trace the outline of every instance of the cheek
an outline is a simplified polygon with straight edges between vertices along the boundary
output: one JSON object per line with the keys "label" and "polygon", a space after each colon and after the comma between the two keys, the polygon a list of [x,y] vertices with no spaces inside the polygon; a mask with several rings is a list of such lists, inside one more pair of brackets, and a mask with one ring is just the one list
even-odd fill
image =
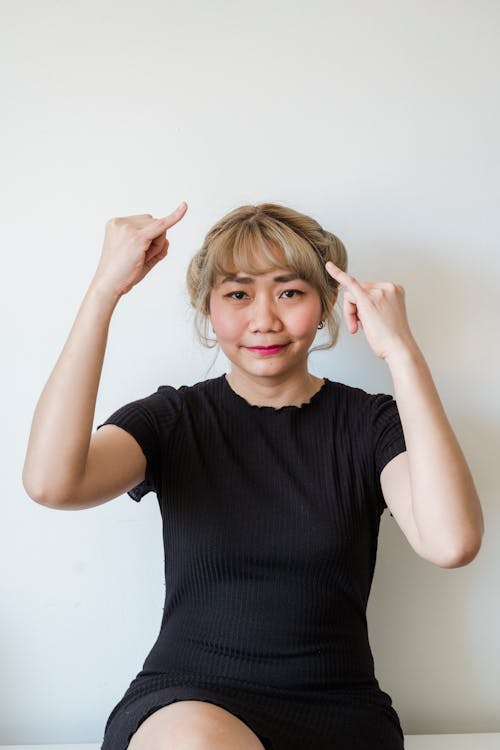
{"label": "cheek", "polygon": [[242,326],[239,322],[232,317],[230,318],[226,316],[212,317],[212,325],[220,339],[230,340],[237,337],[241,334]]}
{"label": "cheek", "polygon": [[239,316],[232,314],[227,310],[227,306],[216,298],[212,298],[210,304],[210,317],[212,325],[218,336],[222,339],[230,339],[238,334],[241,328],[241,323]]}
{"label": "cheek", "polygon": [[287,323],[290,329],[294,331],[298,335],[306,335],[312,329],[316,329],[321,313],[321,305],[319,303],[302,307],[301,310],[295,310],[291,311],[287,319]]}

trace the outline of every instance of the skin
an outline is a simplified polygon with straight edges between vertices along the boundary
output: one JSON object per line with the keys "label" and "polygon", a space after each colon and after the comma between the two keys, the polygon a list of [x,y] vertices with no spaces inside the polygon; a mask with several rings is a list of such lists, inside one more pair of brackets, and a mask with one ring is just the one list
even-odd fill
{"label": "skin", "polygon": [[[299,406],[307,401],[323,386],[324,380],[309,373],[307,366],[308,352],[315,338],[322,316],[322,307],[318,290],[305,280],[275,281],[275,277],[291,273],[290,268],[283,266],[253,276],[240,272],[235,268],[230,269],[237,277],[250,279],[247,283],[235,281],[223,281],[223,276],[217,279],[210,297],[210,317],[219,345],[231,364],[231,370],[226,376],[231,388],[250,403],[277,408],[291,404]],[[280,352],[263,356],[248,349],[253,346],[268,346],[272,344],[287,344]],[[259,266],[265,267],[261,257]]]}

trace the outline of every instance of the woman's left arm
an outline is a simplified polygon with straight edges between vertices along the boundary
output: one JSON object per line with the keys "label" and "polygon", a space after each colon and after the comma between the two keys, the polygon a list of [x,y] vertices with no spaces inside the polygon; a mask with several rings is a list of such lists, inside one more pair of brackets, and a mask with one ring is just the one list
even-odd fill
{"label": "woman's left arm", "polygon": [[391,460],[382,471],[381,482],[385,500],[396,519],[404,522],[404,530],[410,542],[421,556],[443,567],[458,567],[472,561],[480,549],[484,528],[481,506],[467,462],[448,420],[425,359],[412,334],[407,321],[403,286],[386,282],[359,282],[329,261],[325,269],[344,287],[344,314],[348,330],[354,334],[361,326],[374,353],[385,360],[390,370],[394,386],[394,394],[401,420],[407,451]]}

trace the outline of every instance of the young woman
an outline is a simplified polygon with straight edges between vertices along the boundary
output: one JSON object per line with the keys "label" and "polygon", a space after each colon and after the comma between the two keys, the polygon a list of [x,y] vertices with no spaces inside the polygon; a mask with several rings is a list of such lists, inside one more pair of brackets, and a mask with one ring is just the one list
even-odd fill
{"label": "young woman", "polygon": [[[477,555],[483,534],[482,512],[469,469],[445,414],[425,360],[411,332],[406,316],[403,287],[389,282],[361,282],[346,273],[346,251],[341,241],[309,217],[277,204],[245,205],[219,220],[189,264],[187,279],[198,332],[204,344],[218,344],[232,364],[229,373],[178,389],[164,384],[150,395],[120,407],[92,434],[95,405],[110,320],[117,302],[168,253],[166,233],[188,210],[185,202],[163,220],[142,214],[108,221],[101,259],[65,346],[41,396],[34,415],[23,475],[26,490],[35,501],[61,510],[90,508],[127,492],[137,502],[149,491],[156,492],[163,521],[166,597],[159,635],[142,668],[108,718],[101,750],[205,750],[401,750],[404,738],[398,715],[376,679],[366,624],[366,608],[375,565],[380,517],[386,506],[419,556],[444,568],[465,565]],[[339,287],[343,289],[343,311],[349,332],[362,328],[373,353],[388,363],[396,399],[314,376],[308,370],[308,357],[318,329],[328,326],[328,347],[335,345],[340,319],[335,306]]]}

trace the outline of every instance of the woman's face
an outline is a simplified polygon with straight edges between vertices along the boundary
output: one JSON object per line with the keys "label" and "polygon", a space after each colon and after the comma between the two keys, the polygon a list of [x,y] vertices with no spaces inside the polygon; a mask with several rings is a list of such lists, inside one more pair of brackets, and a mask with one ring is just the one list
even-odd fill
{"label": "woman's face", "polygon": [[[290,268],[282,267],[255,276],[232,269],[232,276],[218,278],[210,296],[210,317],[219,345],[232,364],[249,375],[266,377],[306,371],[308,351],[316,335],[322,312],[321,300],[316,288],[296,275]],[[276,347],[267,350],[263,347]]]}

